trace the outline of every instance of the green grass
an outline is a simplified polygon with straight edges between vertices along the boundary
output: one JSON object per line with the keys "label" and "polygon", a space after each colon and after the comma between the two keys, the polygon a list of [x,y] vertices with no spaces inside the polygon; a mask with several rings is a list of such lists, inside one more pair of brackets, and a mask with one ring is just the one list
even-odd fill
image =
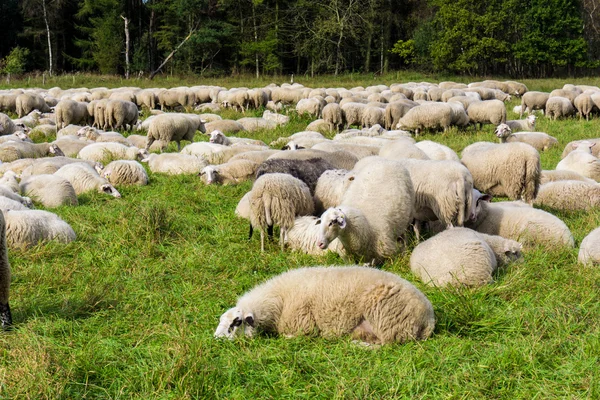
{"label": "green grass", "polygon": [[[414,282],[433,302],[437,319],[436,332],[429,341],[386,346],[375,350],[360,348],[347,339],[258,337],[233,341],[215,340],[212,336],[219,317],[242,293],[275,274],[300,266],[343,263],[337,256],[317,257],[281,251],[276,243],[270,243],[262,254],[258,237],[247,240],[247,223],[234,217],[235,205],[252,183],[225,187],[204,186],[196,176],[169,176],[150,174],[150,185],[139,188],[120,187],[121,200],[99,194],[81,195],[79,206],[52,210],[72,225],[79,238],[69,245],[46,244],[24,251],[9,251],[12,268],[11,304],[16,329],[0,335],[0,398],[116,398],[165,399],[196,398],[216,399],[287,398],[326,399],[405,398],[410,399],[465,398],[523,399],[599,398],[600,310],[600,272],[576,264],[577,251],[537,248],[526,252],[524,261],[497,271],[494,284],[478,289],[440,289],[424,287],[410,273],[408,253],[382,266]],[[537,128],[559,138],[559,146],[541,155],[544,168],[554,168],[566,143],[579,138],[599,136],[600,119],[553,121],[540,117]],[[458,151],[475,140],[496,140],[489,125],[484,130],[425,135],[421,138],[439,141]],[[578,244],[589,231],[600,225],[600,210],[558,214],[572,230]],[[291,124],[274,132],[258,132],[250,136],[268,141],[303,130],[310,121],[292,115]],[[561,81],[539,81],[546,90],[563,85]],[[348,81],[326,78],[337,86],[348,85]],[[532,80],[529,89],[539,89]],[[228,117],[241,117],[228,111]]]}

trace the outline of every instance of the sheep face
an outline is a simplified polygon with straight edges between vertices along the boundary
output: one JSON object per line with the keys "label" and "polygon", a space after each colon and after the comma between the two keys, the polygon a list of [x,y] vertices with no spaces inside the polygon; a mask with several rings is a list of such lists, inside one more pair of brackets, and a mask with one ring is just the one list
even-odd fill
{"label": "sheep face", "polygon": [[331,208],[323,213],[322,217],[314,223],[321,226],[317,246],[321,249],[325,250],[331,242],[339,236],[340,231],[346,228],[346,215],[339,209]]}
{"label": "sheep face", "polygon": [[233,307],[224,313],[220,318],[219,324],[214,334],[215,338],[225,337],[229,339],[233,339],[238,334],[244,333],[247,336],[252,337],[254,333],[254,315],[250,312],[244,312],[240,307]]}
{"label": "sheep face", "polygon": [[218,172],[214,167],[215,166],[208,166],[203,168],[203,169],[199,174],[203,182],[209,185],[213,183],[217,182],[219,173]]}
{"label": "sheep face", "polygon": [[504,254],[508,261],[509,262],[516,262],[522,258],[522,244],[518,242],[511,240],[506,240],[504,248]]}
{"label": "sheep face", "polygon": [[472,189],[472,197],[471,208],[469,214],[469,222],[473,222],[477,221],[478,216],[481,211],[481,202],[491,202],[492,196],[488,194],[483,194],[476,189]]}
{"label": "sheep face", "polygon": [[111,195],[116,198],[120,198],[121,196],[121,194],[117,191],[115,187],[110,184],[105,184],[101,185],[101,191],[104,193]]}
{"label": "sheep face", "polygon": [[503,124],[498,125],[494,133],[495,133],[498,138],[505,138],[509,136],[512,132],[510,127],[506,124],[502,123]]}
{"label": "sheep face", "polygon": [[221,131],[217,130],[210,132],[210,136],[211,135],[209,142],[210,140],[210,143],[221,144],[223,144],[225,140],[225,136]]}
{"label": "sheep face", "polygon": [[535,129],[536,117],[535,115],[531,114],[526,118],[528,122],[532,127],[532,129]]}
{"label": "sheep face", "polygon": [[55,155],[56,156],[65,156],[64,152],[55,144],[51,144],[49,147],[49,151],[50,153]]}

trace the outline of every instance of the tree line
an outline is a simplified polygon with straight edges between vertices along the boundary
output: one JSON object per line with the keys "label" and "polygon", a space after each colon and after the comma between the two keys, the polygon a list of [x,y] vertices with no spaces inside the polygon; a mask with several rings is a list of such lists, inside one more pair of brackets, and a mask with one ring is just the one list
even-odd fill
{"label": "tree line", "polygon": [[0,71],[7,72],[46,71],[51,74],[76,71],[87,71],[105,74],[137,74],[147,76],[156,73],[197,74],[205,76],[242,73],[265,74],[311,74],[352,72],[385,73],[392,69],[408,68],[426,72],[444,72],[469,75],[501,75],[517,77],[540,77],[594,73],[600,65],[600,0],[321,0],[1,0],[0,5],[0,26],[4,27],[0,40]]}

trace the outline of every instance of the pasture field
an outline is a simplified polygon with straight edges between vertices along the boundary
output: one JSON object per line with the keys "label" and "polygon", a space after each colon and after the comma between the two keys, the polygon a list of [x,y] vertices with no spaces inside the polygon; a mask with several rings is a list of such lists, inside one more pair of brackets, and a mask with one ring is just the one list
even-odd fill
{"label": "pasture field", "polygon": [[[318,257],[280,251],[277,242],[269,243],[262,254],[258,235],[248,241],[248,223],[233,216],[238,200],[252,187],[250,182],[237,186],[204,186],[198,176],[168,176],[150,173],[150,185],[138,188],[119,187],[121,200],[99,194],[80,195],[80,206],[52,209],[73,227],[79,238],[69,245],[47,244],[9,254],[13,274],[10,300],[15,328],[0,335],[0,398],[169,399],[467,399],[600,398],[600,270],[577,265],[577,250],[538,248],[524,252],[524,261],[497,271],[494,284],[478,289],[440,289],[423,286],[411,273],[408,263],[410,252],[381,267],[411,281],[426,294],[434,306],[437,320],[435,334],[427,341],[369,349],[355,345],[348,339],[261,337],[231,341],[213,339],[219,316],[244,292],[272,276],[299,266],[345,264],[337,255]],[[571,140],[600,136],[600,119],[551,121],[539,116],[536,129],[557,137],[560,145],[542,154],[543,169],[554,169],[564,147]],[[351,86],[419,80],[438,81],[450,78],[414,75],[385,77],[353,76],[294,79],[308,86]],[[491,124],[482,129],[423,135],[419,138],[440,141],[458,152],[473,141],[496,141]],[[577,246],[590,231],[600,225],[600,209],[589,212],[556,213],[571,229]],[[124,81],[76,76],[75,86],[170,86],[214,83],[201,80]],[[303,130],[311,120],[291,114],[288,126],[250,135],[266,142]],[[524,81],[530,90],[550,90],[568,83],[599,84],[600,79]],[[273,79],[258,82],[248,80],[214,80],[215,84],[256,86],[270,83]],[[40,86],[34,79],[11,83],[12,87]],[[45,86],[72,87],[69,76]],[[509,119],[519,118],[511,110],[520,100],[514,99],[507,105]],[[241,118],[241,113],[223,111],[225,118]],[[246,116],[262,115],[262,110],[252,110]],[[198,133],[196,140],[208,140]]]}

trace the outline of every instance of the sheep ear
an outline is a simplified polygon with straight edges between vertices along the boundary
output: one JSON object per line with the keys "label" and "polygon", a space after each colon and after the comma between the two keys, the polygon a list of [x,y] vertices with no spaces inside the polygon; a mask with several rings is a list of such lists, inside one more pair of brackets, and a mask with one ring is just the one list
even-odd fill
{"label": "sheep ear", "polygon": [[346,226],[346,221],[345,217],[338,217],[338,223],[341,229],[344,229]]}
{"label": "sheep ear", "polygon": [[491,202],[493,198],[494,197],[488,194],[483,194],[479,199],[480,201],[484,201]]}
{"label": "sheep ear", "polygon": [[315,221],[315,225],[317,225],[321,224],[321,219],[320,218]]}
{"label": "sheep ear", "polygon": [[350,175],[348,178],[348,181],[352,181],[356,178],[355,177],[354,175]]}
{"label": "sheep ear", "polygon": [[253,328],[255,327],[255,323],[254,316],[252,313],[248,313],[244,318],[244,322]]}
{"label": "sheep ear", "polygon": [[595,146],[596,144],[596,142],[592,143],[589,147],[591,148]]}

